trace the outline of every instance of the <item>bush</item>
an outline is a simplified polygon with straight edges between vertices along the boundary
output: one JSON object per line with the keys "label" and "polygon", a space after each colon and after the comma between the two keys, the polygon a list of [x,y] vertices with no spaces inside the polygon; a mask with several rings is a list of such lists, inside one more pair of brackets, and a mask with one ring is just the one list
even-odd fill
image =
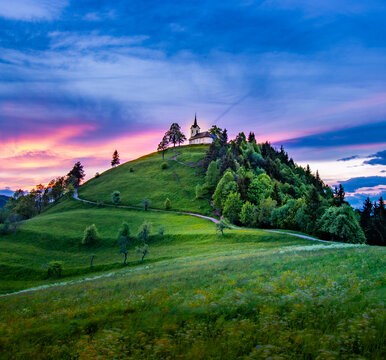
{"label": "bush", "polygon": [[96,227],[95,224],[92,224],[92,225],[86,228],[82,239],[82,245],[87,245],[87,246],[96,244],[99,240],[99,235]]}
{"label": "bush", "polygon": [[62,276],[63,266],[63,262],[59,261],[52,261],[47,264],[47,277],[50,278],[59,278]]}
{"label": "bush", "polygon": [[132,173],[134,172],[134,169],[131,167],[130,166],[129,172]]}
{"label": "bush", "polygon": [[95,178],[99,178],[100,177],[100,173],[98,172],[96,172],[95,177]]}
{"label": "bush", "polygon": [[116,206],[120,203],[121,199],[120,198],[120,192],[118,191],[114,191],[111,195],[112,201],[114,205],[115,206]]}
{"label": "bush", "polygon": [[167,162],[162,162],[161,167],[162,170],[164,170],[168,168],[168,166]]}
{"label": "bush", "polygon": [[166,198],[164,205],[165,209],[168,210],[171,208],[171,202],[169,198]]}

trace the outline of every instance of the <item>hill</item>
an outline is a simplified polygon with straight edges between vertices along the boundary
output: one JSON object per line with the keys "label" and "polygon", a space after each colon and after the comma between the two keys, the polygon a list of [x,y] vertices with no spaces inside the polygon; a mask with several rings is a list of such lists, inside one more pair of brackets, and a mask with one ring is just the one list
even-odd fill
{"label": "hill", "polygon": [[117,190],[121,192],[121,204],[125,205],[140,206],[143,199],[149,199],[151,207],[163,209],[166,198],[170,199],[173,210],[193,211],[203,214],[210,214],[212,210],[208,200],[202,199],[196,199],[195,189],[198,184],[203,184],[203,169],[200,165],[209,146],[201,145],[185,146],[166,150],[164,162],[160,153],[154,153],[126,163],[102,173],[99,177],[93,178],[80,187],[78,196],[92,201],[112,204],[111,193]]}
{"label": "hill", "polygon": [[0,195],[0,208],[3,208],[7,203],[9,199],[9,197],[4,195]]}
{"label": "hill", "polygon": [[[109,170],[79,187],[79,197],[96,203],[88,203],[64,196],[56,203],[47,206],[41,214],[19,224],[16,234],[12,231],[0,236],[0,330],[0,358],[69,359],[101,358],[154,359],[180,358],[255,359],[267,358],[300,359],[359,358],[384,359],[385,315],[383,307],[385,296],[384,268],[385,248],[353,244],[320,242],[255,228],[226,228],[224,237],[216,231],[216,224],[204,218],[178,213],[183,210],[209,215],[213,210],[207,197],[197,200],[194,194],[209,181],[204,175],[208,147],[196,146],[168,150],[165,159],[168,168],[163,169],[161,154],[152,154]],[[141,265],[137,248],[142,246],[137,233],[144,222],[151,223],[149,251]],[[125,266],[118,242],[118,231],[124,221],[130,229],[127,261]],[[80,245],[84,230],[94,223],[100,235],[97,244],[92,246]],[[49,276],[48,267],[51,261],[62,261],[62,276]],[[111,205],[111,191],[121,191],[122,204],[139,208],[115,207]],[[141,205],[143,198],[151,199],[151,209],[145,211]],[[171,199],[172,210],[162,210],[166,196]],[[23,289],[28,291],[5,295]]]}

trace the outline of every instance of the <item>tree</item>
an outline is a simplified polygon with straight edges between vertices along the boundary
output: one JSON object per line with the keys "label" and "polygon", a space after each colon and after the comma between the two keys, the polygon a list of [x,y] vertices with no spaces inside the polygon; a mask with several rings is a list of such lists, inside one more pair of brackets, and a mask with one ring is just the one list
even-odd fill
{"label": "tree", "polygon": [[68,198],[72,198],[74,196],[75,190],[74,186],[71,184],[70,183],[67,187],[66,192],[66,197]]}
{"label": "tree", "polygon": [[256,140],[254,132],[250,132],[248,136],[248,142],[251,143],[256,143]]}
{"label": "tree", "polygon": [[145,257],[148,253],[149,252],[149,248],[148,244],[144,243],[142,245],[136,248],[137,252],[141,254],[141,259],[140,261],[142,264]]}
{"label": "tree", "polygon": [[168,137],[165,134],[162,139],[160,143],[158,145],[157,150],[158,152],[162,151],[162,158],[164,161],[164,154],[168,147],[169,143]]}
{"label": "tree", "polygon": [[171,203],[169,198],[166,198],[164,205],[165,209],[165,210],[169,210],[171,207]]}
{"label": "tree", "polygon": [[219,222],[216,225],[216,232],[221,232],[222,236],[224,236],[224,231],[225,229],[229,229],[231,227],[227,225],[223,217],[221,217]]}
{"label": "tree", "polygon": [[269,198],[262,198],[258,209],[258,216],[257,216],[259,224],[264,227],[269,227],[271,224],[271,218],[273,210],[275,209],[277,204],[275,200],[271,199],[271,197],[267,197]]}
{"label": "tree", "polygon": [[80,161],[79,161],[75,163],[74,166],[67,175],[66,183],[70,183],[73,182],[74,187],[77,188],[80,184],[80,182],[84,179],[85,175],[85,173],[83,167],[83,166]]}
{"label": "tree", "polygon": [[216,187],[220,177],[220,173],[217,164],[217,162],[213,161],[209,164],[209,166],[206,173],[205,180],[207,187],[210,191],[214,191]]}
{"label": "tree", "polygon": [[144,243],[147,243],[149,239],[151,231],[152,225],[152,224],[148,222],[144,222],[141,226],[138,233],[138,239]]}
{"label": "tree", "polygon": [[[66,186],[66,182],[64,177],[62,176],[63,177],[58,177],[54,179],[52,179],[48,185],[50,189],[49,196],[52,200],[56,202],[57,201],[62,197],[65,192]],[[69,182],[68,187],[70,184]]]}
{"label": "tree", "polygon": [[100,238],[95,224],[91,224],[93,225],[86,227],[86,229],[84,231],[83,237],[81,242],[83,246],[84,245],[88,245],[86,246],[95,245],[97,242],[98,244],[99,238]]}
{"label": "tree", "polygon": [[128,249],[130,233],[129,226],[127,222],[122,222],[120,229],[119,227],[118,236],[118,243],[120,247],[120,253],[124,254],[124,259],[123,263],[125,266],[127,261]]}
{"label": "tree", "polygon": [[345,194],[344,187],[340,184],[339,183],[339,188],[335,187],[334,196],[334,202],[337,207],[341,206],[345,203],[344,198],[345,198]]}
{"label": "tree", "polygon": [[231,223],[233,223],[239,220],[242,206],[242,201],[240,198],[240,194],[237,192],[231,192],[226,199],[223,212],[225,216],[229,219]]}
{"label": "tree", "polygon": [[115,207],[117,207],[121,200],[120,197],[120,193],[119,191],[115,191],[111,194],[111,198],[113,203]]}
{"label": "tree", "polygon": [[213,135],[216,139],[220,139],[222,133],[222,129],[218,127],[215,125],[213,125],[209,131],[209,133]]}
{"label": "tree", "polygon": [[250,185],[249,185],[247,193],[247,197],[249,201],[256,205],[260,204],[261,199],[269,197],[271,194],[273,189],[272,182],[270,178],[267,174],[261,174],[254,179],[253,179]]}
{"label": "tree", "polygon": [[275,182],[273,187],[272,196],[271,194],[272,199],[276,201],[278,206],[280,206],[282,202],[280,191],[277,182]]}
{"label": "tree", "polygon": [[228,138],[227,129],[224,129],[219,140],[221,146],[226,146],[228,141]]}
{"label": "tree", "polygon": [[224,174],[219,182],[213,195],[213,203],[215,207],[221,211],[223,208],[225,200],[229,194],[233,191],[237,191],[237,184],[235,180],[234,181],[234,176],[231,170],[227,170]]}
{"label": "tree", "polygon": [[252,227],[255,224],[256,220],[256,211],[254,205],[248,201],[244,203],[242,207],[240,216],[240,220],[242,224],[248,227]]}
{"label": "tree", "polygon": [[117,150],[115,150],[112,157],[111,166],[114,167],[120,164],[120,162],[119,155]]}
{"label": "tree", "polygon": [[327,209],[321,218],[319,222],[319,227],[322,232],[330,234],[332,240],[337,239],[349,243],[365,243],[366,239],[364,234],[359,224],[357,216],[349,205],[344,205],[339,207],[331,207]]}
{"label": "tree", "polygon": [[173,143],[174,148],[177,143],[179,144],[179,145],[185,141],[186,139],[185,135],[181,132],[181,129],[178,123],[173,123],[170,128],[167,132],[166,135],[169,142],[172,143]]}

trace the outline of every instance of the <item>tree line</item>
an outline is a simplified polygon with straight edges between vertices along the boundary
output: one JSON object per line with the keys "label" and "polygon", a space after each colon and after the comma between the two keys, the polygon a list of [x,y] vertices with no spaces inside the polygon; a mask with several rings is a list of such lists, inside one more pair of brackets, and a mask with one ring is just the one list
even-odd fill
{"label": "tree line", "polygon": [[7,233],[11,228],[15,231],[21,221],[32,217],[41,213],[49,204],[58,202],[63,196],[72,197],[74,192],[79,186],[85,175],[83,165],[78,160],[74,165],[67,175],[54,178],[45,186],[41,184],[36,185],[33,189],[28,192],[21,189],[16,190],[12,197],[9,200],[5,207],[5,212],[1,214],[0,220],[2,233]]}
{"label": "tree line", "polygon": [[205,182],[196,186],[196,197],[209,199],[217,211],[232,223],[249,227],[280,228],[300,231],[327,239],[355,243],[384,244],[385,225],[384,204],[382,198],[376,205],[368,204],[365,211],[354,211],[345,199],[345,192],[342,184],[333,189],[323,182],[317,170],[314,175],[308,164],[305,168],[295,163],[281,147],[278,151],[267,142],[257,145],[255,134],[251,131],[247,137],[242,131],[235,139],[228,141],[227,131],[214,126],[210,131],[215,137],[204,158]]}

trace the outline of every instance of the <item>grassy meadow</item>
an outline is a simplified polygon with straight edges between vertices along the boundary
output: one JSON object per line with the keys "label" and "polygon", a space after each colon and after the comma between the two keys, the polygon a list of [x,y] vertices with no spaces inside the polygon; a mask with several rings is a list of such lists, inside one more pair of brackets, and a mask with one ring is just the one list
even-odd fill
{"label": "grassy meadow", "polygon": [[[185,166],[170,159],[167,169],[161,169],[162,160],[159,154],[152,154],[108,171],[84,184],[79,191],[80,197],[101,203],[110,203],[110,193],[115,190],[120,190],[123,205],[139,206],[144,197],[150,199],[152,208],[162,208],[166,196],[172,200],[171,211],[148,211],[90,204],[73,199],[65,199],[45,210],[42,214],[24,222],[16,233],[0,236],[0,359],[318,359],[384,359],[386,355],[384,344],[385,332],[385,248],[373,246],[323,243],[257,229],[226,230],[224,236],[216,232],[216,225],[205,219],[176,213],[172,210],[184,210],[210,214],[208,202],[194,200],[194,186],[203,180],[195,166]],[[152,224],[149,252],[142,265],[136,249],[138,229],[145,220]],[[200,162],[206,147],[196,146],[167,151],[166,158],[182,152],[178,160],[186,164]],[[131,234],[127,266],[123,266],[123,257],[117,242],[118,229],[124,220],[129,224]],[[88,247],[80,244],[84,228],[96,224],[100,237],[97,245]],[[61,279],[47,278],[47,263],[55,260],[63,262],[63,273]],[[46,285],[52,286],[21,293],[8,294],[19,290]],[[90,268],[90,260],[95,254],[94,267]]]}
{"label": "grassy meadow", "polygon": [[[161,153],[153,153],[111,169],[103,173],[100,177],[91,179],[79,189],[79,197],[93,201],[112,204],[111,193],[116,190],[121,191],[121,205],[141,206],[141,202],[145,199],[149,199],[152,208],[164,209],[164,203],[167,197],[171,202],[171,209],[176,210],[189,211],[204,214],[210,214],[212,210],[208,200],[200,199],[195,199],[195,188],[197,184],[203,183],[203,169],[197,165],[202,159],[208,149],[208,145],[196,145],[168,149],[165,153],[165,158],[163,162]],[[168,164],[166,169],[160,168],[163,163]],[[172,160],[176,156],[181,163]]]}

